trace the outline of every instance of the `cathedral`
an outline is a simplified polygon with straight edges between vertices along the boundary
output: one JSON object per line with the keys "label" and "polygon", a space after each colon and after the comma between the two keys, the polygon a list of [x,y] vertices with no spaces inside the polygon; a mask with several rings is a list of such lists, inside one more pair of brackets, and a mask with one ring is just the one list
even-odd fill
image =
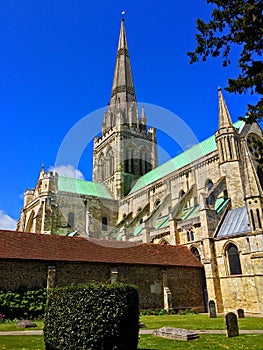
{"label": "cathedral", "polygon": [[81,236],[91,240],[100,239],[186,246],[203,265],[206,279],[206,299],[215,301],[218,313],[242,309],[251,314],[263,314],[263,173],[257,162],[259,155],[256,140],[262,138],[262,131],[257,123],[251,125],[240,120],[233,123],[221,90],[218,90],[218,129],[215,134],[195,145],[158,167],[156,128],[147,126],[147,111],[138,109],[124,24],[122,18],[110,101],[102,119],[102,127],[100,137],[94,137],[92,181],[81,180],[63,177],[42,168],[35,188],[26,190],[24,194],[24,203],[17,226],[17,231],[68,236]]}

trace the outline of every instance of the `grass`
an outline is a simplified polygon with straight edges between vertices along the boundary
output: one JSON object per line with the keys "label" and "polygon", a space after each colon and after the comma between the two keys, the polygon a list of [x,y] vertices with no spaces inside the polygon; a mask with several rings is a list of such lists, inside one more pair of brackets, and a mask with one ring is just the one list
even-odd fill
{"label": "grass", "polygon": [[[232,338],[228,338],[224,335],[208,335],[202,334],[199,339],[188,341],[180,341],[161,338],[150,335],[142,335],[140,338],[138,349],[143,350],[184,350],[182,349],[193,350],[207,349],[214,350],[262,350],[263,346],[263,334],[255,334],[241,335],[238,337]],[[0,341],[0,350],[44,350],[45,348],[42,336],[32,336],[1,336]]]}
{"label": "grass", "polygon": [[[207,330],[215,330],[213,329],[223,330],[225,329],[224,320],[224,316],[219,316],[216,318],[210,319],[207,314],[189,314],[187,315],[176,315],[146,316],[141,316],[139,321],[145,324],[145,329],[157,329],[165,326],[179,328],[198,330],[202,329]],[[258,330],[263,329],[263,318],[259,318],[247,317],[248,318],[238,319],[239,330]]]}
{"label": "grass", "polygon": [[[138,349],[143,350],[166,350],[175,349],[180,350],[184,349],[197,350],[203,349],[226,350],[255,350],[263,350],[263,334],[243,334],[237,337],[231,338],[227,338],[225,334],[213,335],[201,334],[199,339],[188,341],[181,341],[173,340],[157,337],[150,335],[140,335],[140,339]],[[146,329],[157,329],[165,326],[172,327],[176,327],[190,329],[205,329],[209,330],[218,329],[225,329],[224,322],[224,317],[220,316],[215,319],[211,319],[206,315],[199,314],[197,315],[172,315],[150,316],[141,316],[140,321],[146,325]],[[43,336],[37,335],[30,335],[12,336],[0,336],[0,350],[45,350]],[[248,317],[243,319],[238,319],[239,328],[244,330],[263,329],[263,318],[256,318]],[[0,323],[0,331],[24,330],[16,327],[16,322]],[[33,329],[43,329],[43,321],[36,321],[38,327]]]}
{"label": "grass", "polygon": [[242,335],[238,337],[232,338],[228,338],[224,335],[200,335],[200,338],[195,340],[189,341],[185,341],[173,340],[147,335],[140,336],[139,349],[156,350],[181,350],[185,349],[190,350],[210,349],[223,350],[229,349],[230,350],[263,350],[263,334],[254,334],[252,335]]}
{"label": "grass", "polygon": [[24,336],[26,335],[17,336],[9,335],[7,336],[0,336],[0,350],[44,350],[45,348],[43,338],[43,336],[37,335],[39,336],[32,335]]}

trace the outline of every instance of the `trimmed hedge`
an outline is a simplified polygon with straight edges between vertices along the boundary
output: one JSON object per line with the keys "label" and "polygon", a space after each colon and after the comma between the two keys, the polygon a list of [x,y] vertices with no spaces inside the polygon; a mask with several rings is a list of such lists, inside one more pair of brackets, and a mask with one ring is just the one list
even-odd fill
{"label": "trimmed hedge", "polygon": [[31,289],[21,288],[14,291],[6,290],[0,290],[0,314],[4,315],[3,319],[20,319],[24,318],[31,319],[39,318],[43,317],[45,310],[47,294],[46,289],[42,288],[33,288]]}
{"label": "trimmed hedge", "polygon": [[44,338],[46,350],[82,350],[86,349],[99,350],[137,350],[139,326],[139,306],[138,293],[136,288],[129,285],[113,284],[109,285],[103,284],[90,284],[85,286],[71,286],[52,289],[48,295],[44,326]]}

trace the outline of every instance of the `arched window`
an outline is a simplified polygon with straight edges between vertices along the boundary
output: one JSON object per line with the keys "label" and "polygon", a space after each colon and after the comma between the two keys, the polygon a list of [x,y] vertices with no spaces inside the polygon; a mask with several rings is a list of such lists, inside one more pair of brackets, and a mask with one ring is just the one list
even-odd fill
{"label": "arched window", "polygon": [[235,275],[242,274],[241,266],[240,261],[239,255],[237,247],[233,244],[230,244],[227,248],[227,254],[228,258],[230,275]]}
{"label": "arched window", "polygon": [[209,191],[213,186],[213,182],[209,179],[207,179],[205,185],[207,191]]}
{"label": "arched window", "polygon": [[257,229],[256,228],[255,223],[254,214],[252,209],[250,209],[250,213],[252,224],[253,230]]}
{"label": "arched window", "polygon": [[154,204],[155,207],[158,207],[159,206],[161,202],[160,199],[157,199]]}
{"label": "arched window", "polygon": [[130,146],[127,150],[126,154],[125,165],[125,172],[130,173],[134,173],[134,151],[132,147]]}
{"label": "arched window", "polygon": [[194,241],[194,233],[192,229],[189,229],[187,232],[187,240],[188,242],[193,241]]}
{"label": "arched window", "polygon": [[105,179],[106,174],[105,173],[105,160],[104,155],[102,152],[99,156],[98,164],[99,172],[99,181],[104,181]]}
{"label": "arched window", "polygon": [[201,261],[201,257],[199,251],[196,247],[192,247],[191,250],[192,254],[200,261]]}
{"label": "arched window", "polygon": [[185,194],[185,193],[182,189],[179,193],[179,198],[182,198]]}
{"label": "arched window", "polygon": [[102,219],[102,231],[107,231],[107,219],[108,218],[104,217]]}
{"label": "arched window", "polygon": [[70,227],[74,227],[74,213],[70,212],[68,215],[68,226]]}
{"label": "arched window", "polygon": [[107,161],[107,168],[106,166],[107,170],[106,177],[109,177],[113,175],[114,171],[114,154],[112,149],[110,148],[107,153],[106,159]]}

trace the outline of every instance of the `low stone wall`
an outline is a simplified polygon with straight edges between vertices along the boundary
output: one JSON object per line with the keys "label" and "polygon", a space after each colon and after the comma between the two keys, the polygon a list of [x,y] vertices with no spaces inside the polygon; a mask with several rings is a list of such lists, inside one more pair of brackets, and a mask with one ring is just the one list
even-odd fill
{"label": "low stone wall", "polygon": [[163,308],[164,304],[163,287],[168,287],[172,294],[172,308],[194,308],[203,311],[205,310],[203,294],[204,284],[204,274],[202,268],[184,267],[168,267],[148,265],[104,264],[100,263],[74,262],[64,262],[24,260],[6,259],[0,261],[0,288],[14,290],[21,286],[32,287],[47,287],[47,282],[48,268],[52,266],[55,268],[55,286],[62,286],[72,284],[83,284],[93,282],[111,283],[111,281],[116,280],[120,282],[132,284],[138,286],[140,301],[140,308]]}

